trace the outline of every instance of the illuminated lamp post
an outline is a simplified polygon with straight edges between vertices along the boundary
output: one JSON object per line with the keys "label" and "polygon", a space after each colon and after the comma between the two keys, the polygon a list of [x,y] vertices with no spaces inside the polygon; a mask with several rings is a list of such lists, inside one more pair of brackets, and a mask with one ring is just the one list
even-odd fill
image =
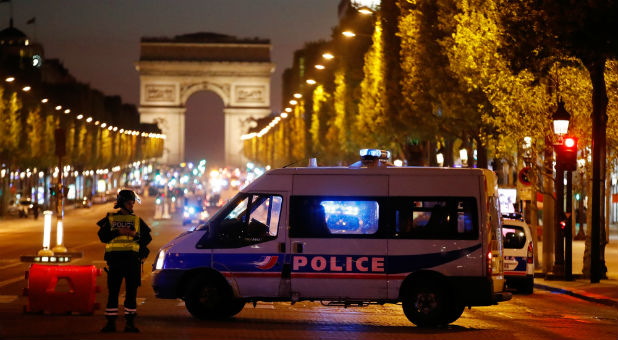
{"label": "illuminated lamp post", "polygon": [[561,153],[564,137],[568,131],[570,115],[566,110],[564,106],[564,102],[560,99],[557,110],[553,114],[553,121],[554,133],[558,136],[558,141],[554,145],[554,149],[557,157],[556,166],[555,189],[556,187],[556,198],[554,202],[555,212],[554,216],[555,234],[554,262],[553,275],[557,278],[564,278],[565,272],[565,253],[563,229],[561,223],[563,219],[564,211],[564,166]]}

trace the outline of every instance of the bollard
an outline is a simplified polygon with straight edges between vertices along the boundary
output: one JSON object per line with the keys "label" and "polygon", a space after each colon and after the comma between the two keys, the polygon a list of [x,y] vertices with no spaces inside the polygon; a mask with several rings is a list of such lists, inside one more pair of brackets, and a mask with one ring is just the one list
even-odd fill
{"label": "bollard", "polygon": [[39,250],[38,255],[43,256],[53,256],[54,252],[50,249],[51,237],[51,223],[52,211],[47,210],[43,212],[44,216],[44,226],[43,245],[43,249]]}
{"label": "bollard", "polygon": [[161,219],[162,215],[162,208],[160,204],[157,204],[155,208],[155,212],[154,219]]}
{"label": "bollard", "polygon": [[166,201],[163,205],[163,214],[162,218],[165,219],[170,219],[171,217],[169,213],[169,203]]}
{"label": "bollard", "polygon": [[67,252],[67,248],[63,245],[63,221],[58,219],[57,224],[57,232],[56,245],[53,249],[54,253],[65,253]]}

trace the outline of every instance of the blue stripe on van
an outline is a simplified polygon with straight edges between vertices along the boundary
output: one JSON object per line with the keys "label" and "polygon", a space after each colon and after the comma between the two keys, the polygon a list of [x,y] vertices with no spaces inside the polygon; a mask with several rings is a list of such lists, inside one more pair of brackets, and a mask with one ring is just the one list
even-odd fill
{"label": "blue stripe on van", "polygon": [[[365,255],[356,255],[284,254],[279,253],[267,254],[239,254],[203,253],[167,254],[165,268],[188,269],[202,267],[209,267],[213,256],[214,269],[227,272],[261,273],[274,272],[281,272],[284,263],[291,263],[293,272],[302,273],[344,273],[377,274],[395,274],[412,272],[421,269],[430,268],[451,262],[480,249],[481,243],[467,248],[445,252],[426,254],[387,256]],[[285,261],[286,256],[290,257],[290,261]]]}
{"label": "blue stripe on van", "polygon": [[426,254],[392,256],[388,256],[387,266],[389,274],[407,273],[410,272],[425,268],[429,268],[445,264],[465,256],[481,248],[481,243],[467,248],[445,252]]}

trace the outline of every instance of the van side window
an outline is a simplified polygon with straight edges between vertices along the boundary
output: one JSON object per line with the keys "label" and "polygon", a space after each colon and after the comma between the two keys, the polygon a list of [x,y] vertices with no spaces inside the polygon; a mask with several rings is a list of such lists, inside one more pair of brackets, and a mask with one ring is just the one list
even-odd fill
{"label": "van side window", "polygon": [[282,205],[282,196],[263,194],[242,194],[233,201],[233,202],[226,206],[217,219],[211,222],[209,227],[213,236],[207,240],[200,240],[201,248],[215,247],[222,248],[235,248],[263,242],[275,239],[277,235]]}
{"label": "van side window", "polygon": [[380,206],[378,201],[369,199],[313,197],[292,197],[290,213],[290,237],[318,237],[322,238],[352,235],[375,235],[378,231]]}
{"label": "van side window", "polygon": [[395,238],[404,238],[443,239],[475,239],[478,235],[478,228],[476,208],[476,199],[468,197],[459,198],[457,197],[439,197],[423,198],[403,197],[401,198],[393,198],[395,210]]}

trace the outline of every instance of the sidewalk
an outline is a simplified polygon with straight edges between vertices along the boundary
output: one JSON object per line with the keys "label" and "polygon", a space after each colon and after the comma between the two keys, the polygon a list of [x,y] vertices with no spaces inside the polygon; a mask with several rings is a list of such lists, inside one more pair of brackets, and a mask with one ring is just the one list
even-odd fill
{"label": "sidewalk", "polygon": [[[572,261],[573,274],[576,280],[572,281],[565,281],[545,279],[541,269],[535,272],[534,288],[569,295],[584,300],[602,304],[618,308],[618,226],[613,224],[610,228],[610,241],[605,250],[605,260],[607,268],[607,279],[602,280],[598,283],[592,284],[589,279],[582,279],[583,258],[585,247],[584,241],[573,241],[573,256]],[[542,257],[542,242],[538,242],[539,257]]]}

